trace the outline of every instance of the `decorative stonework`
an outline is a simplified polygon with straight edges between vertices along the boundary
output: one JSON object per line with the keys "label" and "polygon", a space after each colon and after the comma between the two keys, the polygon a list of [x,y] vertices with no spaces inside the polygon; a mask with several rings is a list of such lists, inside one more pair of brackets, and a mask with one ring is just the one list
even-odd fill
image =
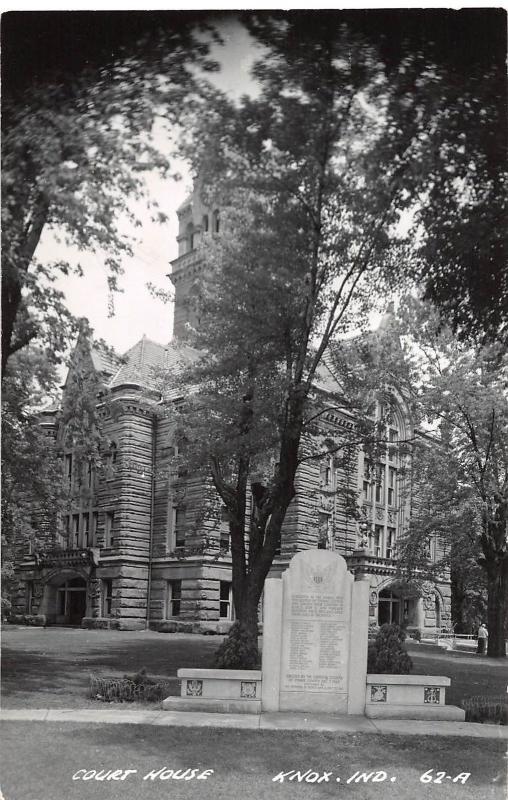
{"label": "decorative stonework", "polygon": [[194,696],[192,697],[202,696],[203,692],[203,680],[193,679],[195,680],[188,680],[186,686],[186,692],[187,696]]}
{"label": "decorative stonework", "polygon": [[424,689],[424,704],[440,704],[440,694],[441,690],[437,687],[429,687],[425,686]]}
{"label": "decorative stonework", "polygon": [[387,685],[371,685],[371,702],[387,702]]}
{"label": "decorative stonework", "polygon": [[241,681],[241,689],[240,694],[241,698],[252,699],[256,698],[256,681]]}

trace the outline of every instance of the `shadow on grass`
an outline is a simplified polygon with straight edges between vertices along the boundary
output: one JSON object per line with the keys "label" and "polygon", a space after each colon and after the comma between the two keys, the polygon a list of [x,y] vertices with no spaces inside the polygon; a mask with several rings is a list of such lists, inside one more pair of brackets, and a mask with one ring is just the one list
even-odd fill
{"label": "shadow on grass", "polygon": [[115,642],[111,640],[107,642],[107,651],[102,647],[84,645],[81,652],[44,652],[44,639],[40,638],[37,643],[43,652],[32,650],[19,650],[7,646],[3,647],[2,691],[4,699],[20,694],[36,694],[43,693],[87,696],[90,673],[116,675],[133,674],[145,667],[149,675],[174,677],[176,690],[176,670],[181,667],[211,667],[219,641],[154,641],[138,640]]}

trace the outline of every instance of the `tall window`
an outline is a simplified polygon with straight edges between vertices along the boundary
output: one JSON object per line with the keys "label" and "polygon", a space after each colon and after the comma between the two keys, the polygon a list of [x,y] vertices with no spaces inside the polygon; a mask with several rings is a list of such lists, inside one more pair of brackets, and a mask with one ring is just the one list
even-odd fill
{"label": "tall window", "polygon": [[78,549],[80,545],[79,538],[79,525],[80,519],[79,514],[72,514],[72,548]]}
{"label": "tall window", "polygon": [[396,529],[393,527],[387,527],[386,554],[386,558],[394,558],[395,556]]}
{"label": "tall window", "polygon": [[90,516],[87,512],[83,516],[83,547],[91,547],[90,538]]}
{"label": "tall window", "polygon": [[325,461],[321,463],[320,470],[321,485],[327,488],[333,488],[333,458],[328,457]]}
{"label": "tall window", "polygon": [[72,487],[73,467],[73,460],[72,455],[73,454],[69,453],[64,455],[64,480],[67,487],[70,488]]}
{"label": "tall window", "polygon": [[181,603],[181,580],[171,580],[166,582],[166,618],[172,617],[180,615]]}
{"label": "tall window", "polygon": [[97,539],[98,517],[98,512],[93,510],[92,515],[91,533],[90,546],[95,547],[97,543]]}
{"label": "tall window", "polygon": [[377,557],[381,557],[382,552],[383,526],[379,525],[375,525],[374,530],[374,536],[373,540],[372,547],[373,554]]}
{"label": "tall window", "polygon": [[209,230],[209,220],[208,215],[204,214],[202,221],[202,229],[204,233],[208,232]]}
{"label": "tall window", "polygon": [[375,493],[375,497],[376,503],[384,503],[384,478],[385,478],[383,465],[379,464],[376,468],[376,476]]}
{"label": "tall window", "polygon": [[220,211],[216,210],[213,212],[212,219],[212,229],[213,233],[218,233],[220,230],[220,223],[219,212]]}
{"label": "tall window", "polygon": [[222,506],[221,509],[220,530],[219,537],[219,547],[221,550],[230,551],[230,542],[229,519],[229,514],[228,510],[226,506]]}
{"label": "tall window", "polygon": [[102,581],[102,617],[110,617],[112,614],[112,579],[107,579]]}
{"label": "tall window", "polygon": [[105,511],[104,537],[104,547],[108,548],[113,545],[113,529],[115,516],[114,511]]}
{"label": "tall window", "polygon": [[91,459],[87,462],[86,485],[88,489],[93,489],[95,482],[95,470],[94,465]]}
{"label": "tall window", "polygon": [[396,469],[393,467],[388,467],[388,496],[387,501],[389,506],[396,506]]}
{"label": "tall window", "polygon": [[219,617],[225,619],[233,620],[232,586],[231,582],[224,581],[220,581]]}

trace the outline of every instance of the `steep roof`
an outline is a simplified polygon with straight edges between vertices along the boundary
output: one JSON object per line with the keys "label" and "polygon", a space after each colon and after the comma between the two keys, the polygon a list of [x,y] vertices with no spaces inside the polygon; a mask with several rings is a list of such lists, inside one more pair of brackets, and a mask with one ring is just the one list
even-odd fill
{"label": "steep roof", "polygon": [[94,343],[90,349],[90,355],[94,369],[98,372],[107,376],[113,375],[118,369],[121,359],[119,355],[111,348],[103,346],[99,343]]}
{"label": "steep roof", "polygon": [[168,370],[177,368],[193,357],[192,348],[182,345],[171,343],[167,345],[162,345],[144,337],[123,355],[122,363],[110,382],[110,388],[117,388],[121,386],[134,386],[142,388],[157,389],[157,370],[163,369]]}

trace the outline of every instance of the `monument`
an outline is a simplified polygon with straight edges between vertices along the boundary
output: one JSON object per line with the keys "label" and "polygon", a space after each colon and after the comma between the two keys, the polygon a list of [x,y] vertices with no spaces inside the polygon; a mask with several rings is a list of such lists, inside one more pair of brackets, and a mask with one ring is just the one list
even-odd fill
{"label": "monument", "polygon": [[303,551],[295,555],[281,579],[268,579],[265,584],[264,603],[262,679],[262,711],[301,711],[352,714],[363,714],[365,709],[365,691],[367,667],[369,584],[367,580],[355,580],[342,557],[333,551],[317,550]]}

